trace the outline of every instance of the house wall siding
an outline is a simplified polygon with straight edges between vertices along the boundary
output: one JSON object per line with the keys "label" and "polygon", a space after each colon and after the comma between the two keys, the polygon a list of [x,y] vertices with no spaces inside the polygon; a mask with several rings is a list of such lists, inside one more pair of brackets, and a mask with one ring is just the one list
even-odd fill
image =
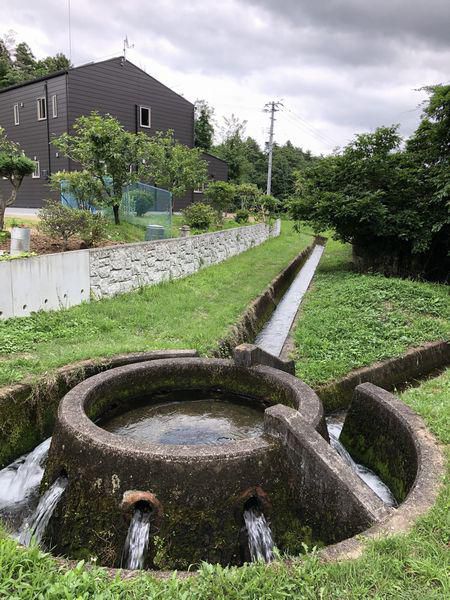
{"label": "house wall siding", "polygon": [[[67,169],[68,163],[66,158],[56,156],[56,149],[50,145],[50,158],[48,141],[66,131],[67,123],[66,86],[65,74],[45,81],[41,81],[6,91],[0,94],[0,124],[5,130],[10,139],[19,143],[27,156],[40,161],[41,176],[38,180],[26,176],[19,191],[15,206],[35,208],[42,206],[42,200],[52,195],[46,178],[42,176],[42,171],[53,172],[59,170]],[[47,120],[37,120],[37,98],[41,97],[46,95],[46,85],[48,97],[47,115],[49,130],[47,132]],[[52,118],[51,96],[57,94],[58,112],[57,118]],[[10,184],[6,181],[0,180],[0,193],[10,195]],[[13,108],[14,104],[19,104],[20,125],[14,125],[14,119]]]}
{"label": "house wall siding", "polygon": [[[189,102],[129,62],[117,58],[102,63],[94,64],[69,71],[69,127],[73,126],[75,119],[81,115],[87,115],[94,110],[102,114],[108,113],[117,118],[129,132],[141,131],[153,136],[158,131],[173,129],[176,139],[191,148],[194,141],[194,106]],[[151,128],[140,128],[135,108],[142,105],[151,108]]]}

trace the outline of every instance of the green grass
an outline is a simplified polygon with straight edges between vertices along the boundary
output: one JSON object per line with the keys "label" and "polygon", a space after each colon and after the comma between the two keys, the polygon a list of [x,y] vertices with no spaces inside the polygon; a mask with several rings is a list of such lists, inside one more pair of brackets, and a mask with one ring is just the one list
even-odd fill
{"label": "green grass", "polygon": [[298,376],[314,386],[343,376],[353,369],[368,365],[376,361],[400,355],[410,348],[424,342],[450,338],[450,298],[448,286],[385,277],[378,275],[361,275],[350,271],[350,248],[330,239],[327,246],[312,286],[304,299],[295,333],[296,350],[294,355]]}
{"label": "green grass", "polygon": [[297,235],[290,224],[286,222],[281,236],[220,264],[203,270],[187,278],[141,289],[131,293],[55,312],[40,312],[28,317],[0,321],[0,385],[16,382],[30,375],[39,375],[58,367],[78,360],[112,355],[124,352],[171,348],[194,348],[207,356],[216,346],[218,341],[238,319],[250,301],[255,298],[298,252],[313,240],[308,234]]}
{"label": "green grass", "polygon": [[[401,600],[436,600],[450,597],[448,540],[450,536],[448,513],[450,486],[448,482],[436,505],[408,534],[370,542],[360,560],[323,565],[314,553],[301,561],[295,559],[291,568],[278,564],[270,568],[260,564],[228,569],[209,565],[202,566],[199,575],[192,579],[155,580],[149,575],[142,575],[131,581],[112,579],[101,569],[87,570],[81,563],[75,570],[61,570],[50,557],[35,548],[20,550],[13,541],[0,532],[0,598],[21,599],[102,599],[266,600],[315,599],[358,600],[366,598]],[[222,264],[208,269],[187,279],[158,286],[111,300],[78,307],[59,313],[42,313],[29,318],[10,320],[0,325],[0,365],[6,365],[1,376],[4,382],[86,356],[147,348],[196,346],[206,354],[249,301],[309,239],[305,236],[298,240],[286,226],[283,236]],[[297,331],[298,339],[310,353],[298,365],[313,382],[338,376],[348,369],[402,350],[411,344],[448,335],[448,297],[446,289],[438,286],[352,274],[348,269],[348,248],[331,242],[313,288],[309,293]],[[401,398],[421,414],[429,427],[442,443],[449,442],[450,369],[441,375],[403,393]],[[315,354],[310,351],[314,338],[319,348]],[[350,359],[344,350],[352,347]]]}
{"label": "green grass", "polygon": [[[367,598],[401,600],[441,600],[450,596],[448,542],[450,535],[448,508],[450,500],[450,486],[448,481],[434,508],[423,518],[418,521],[410,533],[368,543],[363,556],[357,560],[323,565],[315,554],[309,555],[303,560],[294,560],[291,568],[278,564],[269,568],[262,564],[227,569],[216,566],[203,565],[198,576],[191,579],[179,579],[174,576],[168,580],[158,581],[146,574],[128,582],[109,578],[103,569],[86,570],[82,564],[68,571],[58,568],[49,556],[34,548],[24,550],[18,549],[14,541],[0,533],[0,598],[28,600],[43,599],[133,599],[147,598],[165,600],[284,600],[298,599],[315,600],[359,600]],[[449,434],[444,425],[449,413],[450,369],[444,374],[402,394],[403,400],[424,414],[429,427],[438,436]]]}
{"label": "green grass", "polygon": [[5,230],[8,230],[13,227],[19,227],[26,226],[31,228],[36,227],[38,221],[38,217],[21,217],[18,216],[14,217],[5,217]]}

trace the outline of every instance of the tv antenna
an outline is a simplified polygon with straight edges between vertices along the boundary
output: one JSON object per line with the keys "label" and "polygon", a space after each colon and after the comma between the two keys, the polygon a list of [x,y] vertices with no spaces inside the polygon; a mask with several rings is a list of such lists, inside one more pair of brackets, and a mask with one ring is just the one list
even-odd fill
{"label": "tv antenna", "polygon": [[125,62],[126,60],[126,53],[127,49],[131,49],[134,48],[134,44],[130,44],[128,39],[127,34],[125,38],[123,41],[123,58]]}

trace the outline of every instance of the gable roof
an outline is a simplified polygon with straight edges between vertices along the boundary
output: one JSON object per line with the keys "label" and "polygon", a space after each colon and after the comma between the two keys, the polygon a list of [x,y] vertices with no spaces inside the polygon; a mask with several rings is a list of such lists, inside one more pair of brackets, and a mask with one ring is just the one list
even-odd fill
{"label": "gable roof", "polygon": [[0,89],[0,94],[5,92],[23,87],[58,77],[69,73],[75,71],[93,66],[111,62],[124,61],[161,85],[184,100],[184,101],[193,106],[193,103],[190,102],[185,98],[164,84],[130,61],[126,60],[123,56],[119,56],[97,62],[93,61],[74,67],[67,69],[54,72],[47,75],[10,86]]}

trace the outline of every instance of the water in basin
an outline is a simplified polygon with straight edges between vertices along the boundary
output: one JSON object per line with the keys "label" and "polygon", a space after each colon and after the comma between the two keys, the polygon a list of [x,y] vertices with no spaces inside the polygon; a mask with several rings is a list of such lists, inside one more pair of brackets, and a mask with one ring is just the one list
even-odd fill
{"label": "water in basin", "polygon": [[110,432],[149,443],[181,445],[218,445],[260,436],[263,432],[264,407],[254,402],[249,404],[239,397],[224,394],[217,397],[181,400],[179,393],[162,401],[143,404],[109,418],[99,425]]}

